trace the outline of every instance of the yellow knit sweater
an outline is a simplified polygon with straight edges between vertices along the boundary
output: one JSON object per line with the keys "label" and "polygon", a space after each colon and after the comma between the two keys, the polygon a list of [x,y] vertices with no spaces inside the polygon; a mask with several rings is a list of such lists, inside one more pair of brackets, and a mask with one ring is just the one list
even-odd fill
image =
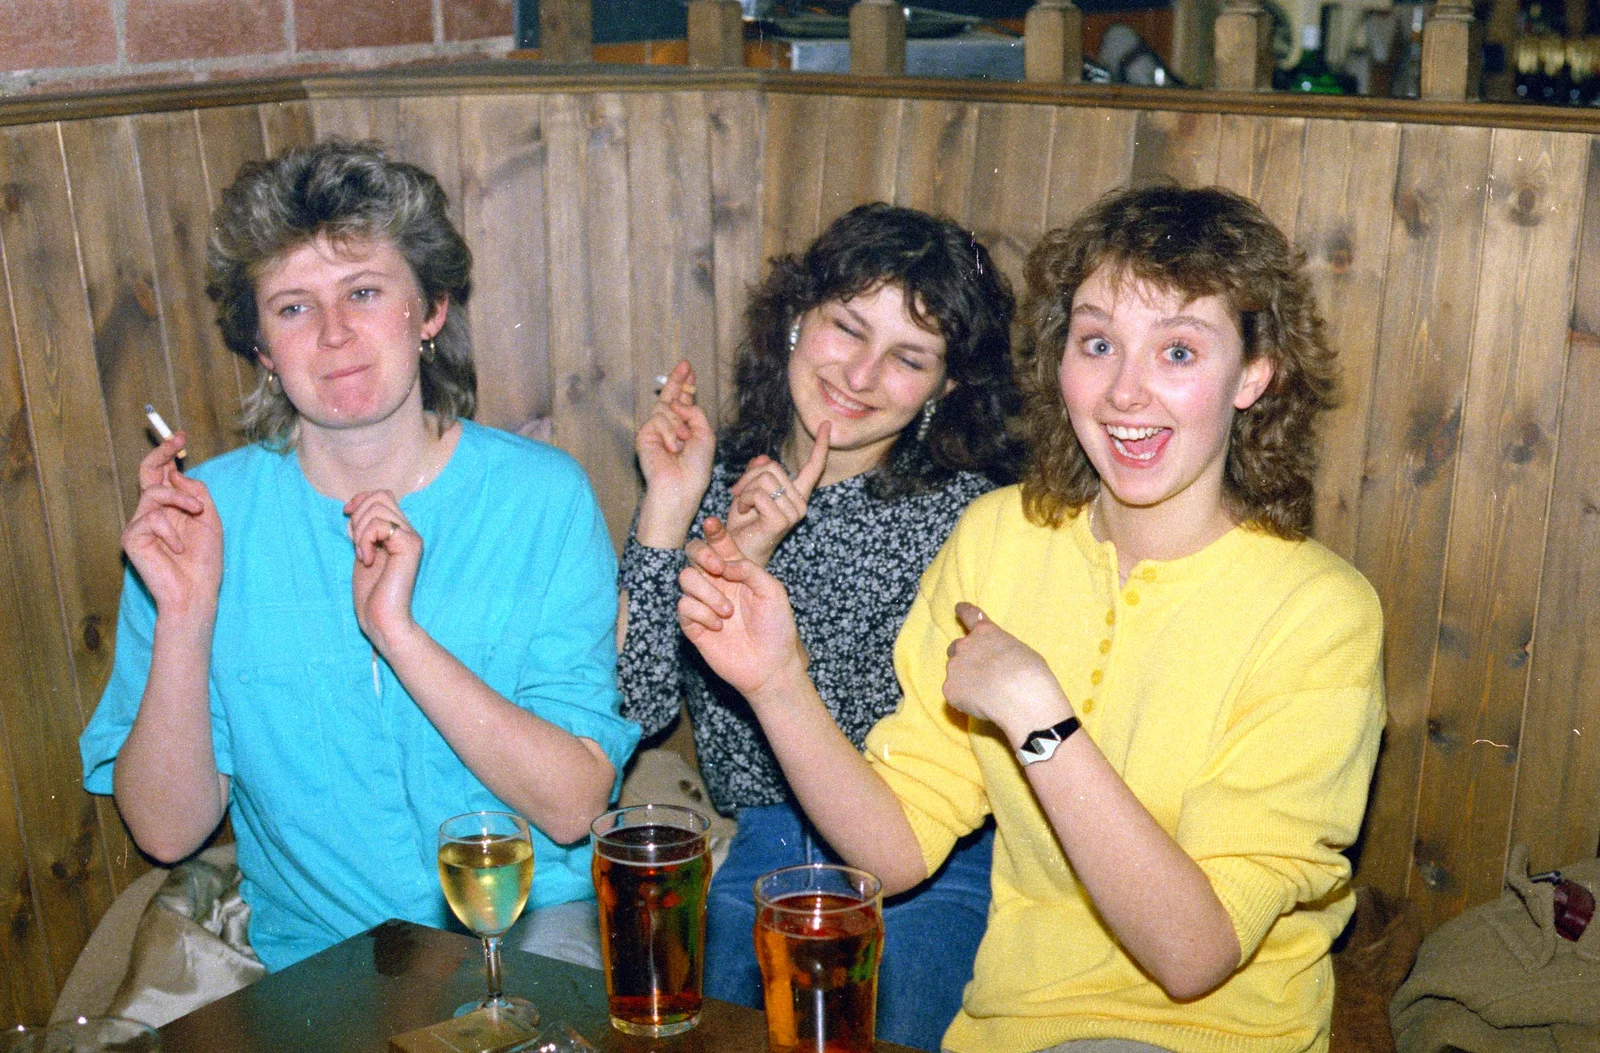
{"label": "yellow knit sweater", "polygon": [[[976,500],[927,573],[896,647],[896,668],[907,697],[868,737],[867,755],[897,793],[932,871],[958,838],[993,812],[997,822],[989,922],[961,1012],[946,1033],[945,1046],[960,1053],[1023,1053],[1075,1038],[1122,1037],[1188,1053],[1294,1053],[1326,1050],[1333,997],[1329,946],[1354,909],[1343,850],[1358,832],[1384,718],[1380,610],[1374,592],[1359,573],[1314,541],[1288,542],[1241,527],[1183,560],[1140,564],[1120,586],[1113,545],[1096,542],[1081,514],[1054,530],[1029,524],[1015,486]],[[1044,655],[1096,744],[1153,816],[1201,866],[1233,921],[1246,964],[1215,992],[1189,1003],[1173,1002],[1121,949],[1074,876],[1007,742],[992,724],[968,719],[942,703],[947,644],[960,631],[952,608],[962,598],[980,605],[992,620]]]}

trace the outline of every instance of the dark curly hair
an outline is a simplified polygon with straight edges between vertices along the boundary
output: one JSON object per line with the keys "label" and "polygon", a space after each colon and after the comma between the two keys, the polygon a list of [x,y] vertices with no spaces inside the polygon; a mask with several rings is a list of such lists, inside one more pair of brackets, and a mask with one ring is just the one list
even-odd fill
{"label": "dark curly hair", "polygon": [[902,430],[883,464],[866,480],[870,494],[885,499],[925,491],[959,470],[977,471],[1002,484],[1016,480],[1021,447],[1007,429],[1020,404],[1010,350],[1010,329],[1016,303],[1009,284],[976,236],[948,220],[905,208],[877,202],[856,207],[834,221],[803,254],[775,258],[766,280],[753,290],[746,314],[747,335],[735,368],[736,402],[734,419],[722,436],[722,457],[738,466],[761,454],[778,458],[796,417],[787,376],[790,329],[805,312],[826,302],[847,299],[889,284],[900,285],[919,325],[944,337],[946,374],[957,385],[941,399],[925,441],[918,441],[914,426]]}
{"label": "dark curly hair", "polygon": [[[476,377],[464,308],[470,296],[471,251],[450,220],[446,195],[436,179],[420,167],[390,160],[378,144],[331,138],[310,146],[293,148],[273,160],[247,163],[224,193],[213,217],[207,256],[207,295],[217,304],[217,322],[227,348],[258,366],[260,337],[255,284],[264,267],[320,235],[340,242],[384,237],[405,257],[430,311],[441,298],[449,301],[444,325],[434,339],[435,354],[420,364],[423,408],[434,413],[441,428],[458,418],[471,418],[476,408]],[[293,444],[297,413],[264,371],[243,405],[242,429],[248,439],[282,448]]]}
{"label": "dark curly hair", "polygon": [[1224,298],[1238,319],[1247,363],[1265,355],[1274,368],[1269,386],[1251,408],[1234,415],[1224,472],[1223,499],[1230,513],[1242,523],[1289,540],[1303,538],[1312,528],[1317,416],[1337,404],[1338,369],[1304,266],[1304,257],[1252,201],[1220,188],[1153,187],[1110,192],[1068,227],[1048,232],[1029,256],[1025,268],[1027,290],[1020,355],[1024,395],[1023,428],[1031,455],[1023,476],[1023,501],[1029,518],[1042,525],[1056,525],[1095,497],[1101,480],[1078,441],[1063,406],[1058,376],[1076,290],[1100,267],[1193,298],[1215,295]]}

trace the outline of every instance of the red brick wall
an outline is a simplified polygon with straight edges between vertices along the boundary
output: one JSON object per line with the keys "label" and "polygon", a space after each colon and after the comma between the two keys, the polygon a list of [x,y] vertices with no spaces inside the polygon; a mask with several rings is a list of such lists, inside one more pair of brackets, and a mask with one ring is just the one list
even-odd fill
{"label": "red brick wall", "polygon": [[512,46],[514,0],[3,0],[4,16],[0,16],[0,95],[309,73],[407,64],[447,58],[503,55]]}

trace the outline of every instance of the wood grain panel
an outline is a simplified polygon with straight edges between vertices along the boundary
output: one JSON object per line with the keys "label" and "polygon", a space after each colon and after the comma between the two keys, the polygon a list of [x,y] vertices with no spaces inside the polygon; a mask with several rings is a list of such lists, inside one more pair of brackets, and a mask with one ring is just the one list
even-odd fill
{"label": "wood grain panel", "polygon": [[549,206],[545,193],[547,150],[540,103],[519,97],[492,96],[462,99],[461,114],[463,234],[474,251],[474,290],[469,306],[474,356],[478,378],[478,421],[530,436],[548,438],[552,406],[550,343],[549,264],[544,218]]}
{"label": "wood grain panel", "polygon": [[316,140],[336,136],[356,140],[372,139],[377,133],[374,128],[371,99],[357,95],[350,97],[318,98],[310,102],[310,113]]}
{"label": "wood grain panel", "polygon": [[1143,111],[1138,118],[1130,183],[1136,187],[1167,181],[1190,187],[1212,185],[1217,181],[1220,135],[1220,119],[1218,115],[1167,111]]}
{"label": "wood grain panel", "polygon": [[733,396],[733,372],[739,347],[745,335],[744,314],[749,290],[761,279],[763,271],[763,148],[766,104],[748,93],[720,92],[707,94],[712,207],[712,266],[717,366],[712,398],[700,397],[714,425],[729,418]]}
{"label": "wood grain panel", "polygon": [[139,169],[155,260],[155,283],[163,317],[167,352],[177,397],[177,420],[171,422],[187,430],[189,463],[200,463],[238,444],[237,420],[241,394],[240,361],[224,347],[215,326],[213,306],[204,294],[203,260],[209,231],[212,195],[194,113],[148,115],[132,119],[139,158]]}
{"label": "wood grain panel", "polygon": [[1553,133],[1496,131],[1493,142],[1482,258],[1493,263],[1480,271],[1469,380],[1453,506],[1438,651],[1418,813],[1416,881],[1409,890],[1427,923],[1436,923],[1500,892],[1529,671],[1528,660],[1539,582],[1573,290],[1573,264],[1582,204],[1566,189],[1584,185],[1588,143],[1583,137]]}
{"label": "wood grain panel", "polygon": [[970,227],[971,193],[977,126],[977,107],[971,104],[937,101],[907,100],[902,104],[894,203],[950,218],[963,226]]}
{"label": "wood grain panel", "polygon": [[423,168],[438,180],[449,200],[452,221],[460,230],[463,219],[459,98],[404,97],[396,99],[373,100],[374,133],[381,140],[391,145],[391,156]]}
{"label": "wood grain panel", "polygon": [[263,140],[268,156],[276,157],[290,147],[309,144],[315,139],[315,128],[309,104],[301,101],[262,104],[259,109]]}
{"label": "wood grain panel", "polygon": [[153,403],[167,420],[177,420],[176,395],[166,361],[160,307],[155,287],[153,250],[140,184],[127,176],[138,168],[130,118],[107,118],[61,125],[63,150],[70,175],[80,244],[96,248],[82,257],[93,328],[95,360],[110,431],[124,520],[133,513],[139,494],[137,465],[153,442],[143,406]]}
{"label": "wood grain panel", "polygon": [[1061,108],[1055,111],[1049,194],[1045,222],[1047,230],[1068,225],[1089,206],[1110,190],[1128,185],[1132,176],[1135,137],[1138,125],[1138,114],[1133,111]]}
{"label": "wood grain panel", "polygon": [[[1388,724],[1367,811],[1357,878],[1396,897],[1404,894],[1411,869],[1413,832],[1427,728],[1451,506],[1466,390],[1487,189],[1491,135],[1486,129],[1403,128],[1392,209],[1374,388],[1376,393],[1366,438],[1364,480],[1354,562],[1377,589],[1384,612]],[[1348,438],[1329,432],[1324,445]]]}
{"label": "wood grain panel", "polygon": [[826,126],[826,158],[821,185],[816,233],[851,208],[867,202],[894,200],[898,159],[901,101],[897,99],[871,99],[843,97],[832,100]]}
{"label": "wood grain panel", "polygon": [[635,425],[649,416],[656,399],[653,376],[667,374],[680,360],[688,358],[705,388],[698,395],[714,408],[717,404],[717,373],[709,137],[704,96],[698,93],[631,95],[624,98],[628,124],[629,209],[634,218],[629,245],[632,327],[636,337],[630,377]]}
{"label": "wood grain panel", "polygon": [[56,990],[70,970],[79,948],[114,895],[96,802],[83,793],[76,741],[107,677],[120,582],[116,570],[121,521],[119,499],[94,354],[94,336],[72,222],[72,204],[57,127],[46,125],[12,129],[0,136],[0,178],[9,207],[0,211],[0,230],[16,337],[18,375],[26,414],[12,421],[31,429],[32,455],[14,438],[1,501],[18,559],[12,569],[29,619],[27,647],[34,665],[29,691],[5,715],[7,733],[22,747],[12,755],[34,900],[46,923],[44,944]]}
{"label": "wood grain panel", "polygon": [[1600,675],[1600,616],[1595,603],[1600,594],[1600,464],[1595,455],[1600,448],[1600,143],[1590,137],[1574,301],[1545,555],[1517,777],[1516,805],[1511,840],[1530,846],[1530,865],[1542,871],[1594,856],[1600,836]]}
{"label": "wood grain panel", "polygon": [[556,441],[580,460],[593,481],[615,541],[621,548],[636,501],[638,483],[633,453],[634,405],[631,377],[635,336],[631,330],[630,231],[626,113],[617,95],[547,98],[544,123],[548,149],[547,195],[550,201],[563,203],[547,212],[553,373],[555,388],[553,411]]}
{"label": "wood grain panel", "polygon": [[767,98],[763,224],[764,258],[802,251],[820,229],[819,224],[825,153],[824,129],[829,118],[829,99],[810,96],[774,94]]}
{"label": "wood grain panel", "polygon": [[[4,239],[0,236],[0,422],[4,427],[4,447],[0,449],[0,1028],[47,1021],[59,984],[51,966],[48,928],[52,920],[35,892],[34,861],[28,839],[42,840],[41,832],[33,827],[38,808],[29,782],[35,772],[34,755],[41,747],[36,700],[49,697],[51,684],[70,683],[71,673],[53,590],[42,587],[48,580],[48,547],[10,302],[8,271],[4,266]],[[33,574],[25,574],[30,564],[43,566]],[[57,942],[70,942],[66,934],[57,934]]]}
{"label": "wood grain panel", "polygon": [[1042,106],[980,106],[974,153],[971,218],[972,231],[988,246],[996,265],[1021,289],[1023,260],[1044,231],[1047,199],[1040,189],[1051,186],[1051,143],[1055,124],[1053,111]]}
{"label": "wood grain panel", "polygon": [[1348,560],[1354,551],[1364,454],[1363,443],[1372,396],[1374,357],[1386,266],[1391,207],[1399,143],[1398,126],[1372,123],[1312,121],[1305,130],[1305,163],[1295,240],[1307,257],[1307,269],[1326,320],[1329,342],[1338,351],[1341,370],[1341,405],[1326,417],[1325,433],[1343,438],[1323,445],[1317,480],[1315,534],[1321,542]]}
{"label": "wood grain panel", "polygon": [[1272,119],[1223,114],[1220,119],[1217,183],[1257,202],[1268,217],[1285,232],[1296,231],[1301,198],[1303,167],[1307,159],[1306,120],[1297,118]]}

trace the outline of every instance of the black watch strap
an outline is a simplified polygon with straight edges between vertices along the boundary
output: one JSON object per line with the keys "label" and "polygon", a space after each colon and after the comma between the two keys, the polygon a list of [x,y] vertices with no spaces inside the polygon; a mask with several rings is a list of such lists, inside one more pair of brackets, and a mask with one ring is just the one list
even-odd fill
{"label": "black watch strap", "polygon": [[1023,765],[1038,763],[1050,759],[1061,743],[1082,727],[1076,716],[1071,716],[1053,726],[1032,732],[1016,751],[1018,758]]}

